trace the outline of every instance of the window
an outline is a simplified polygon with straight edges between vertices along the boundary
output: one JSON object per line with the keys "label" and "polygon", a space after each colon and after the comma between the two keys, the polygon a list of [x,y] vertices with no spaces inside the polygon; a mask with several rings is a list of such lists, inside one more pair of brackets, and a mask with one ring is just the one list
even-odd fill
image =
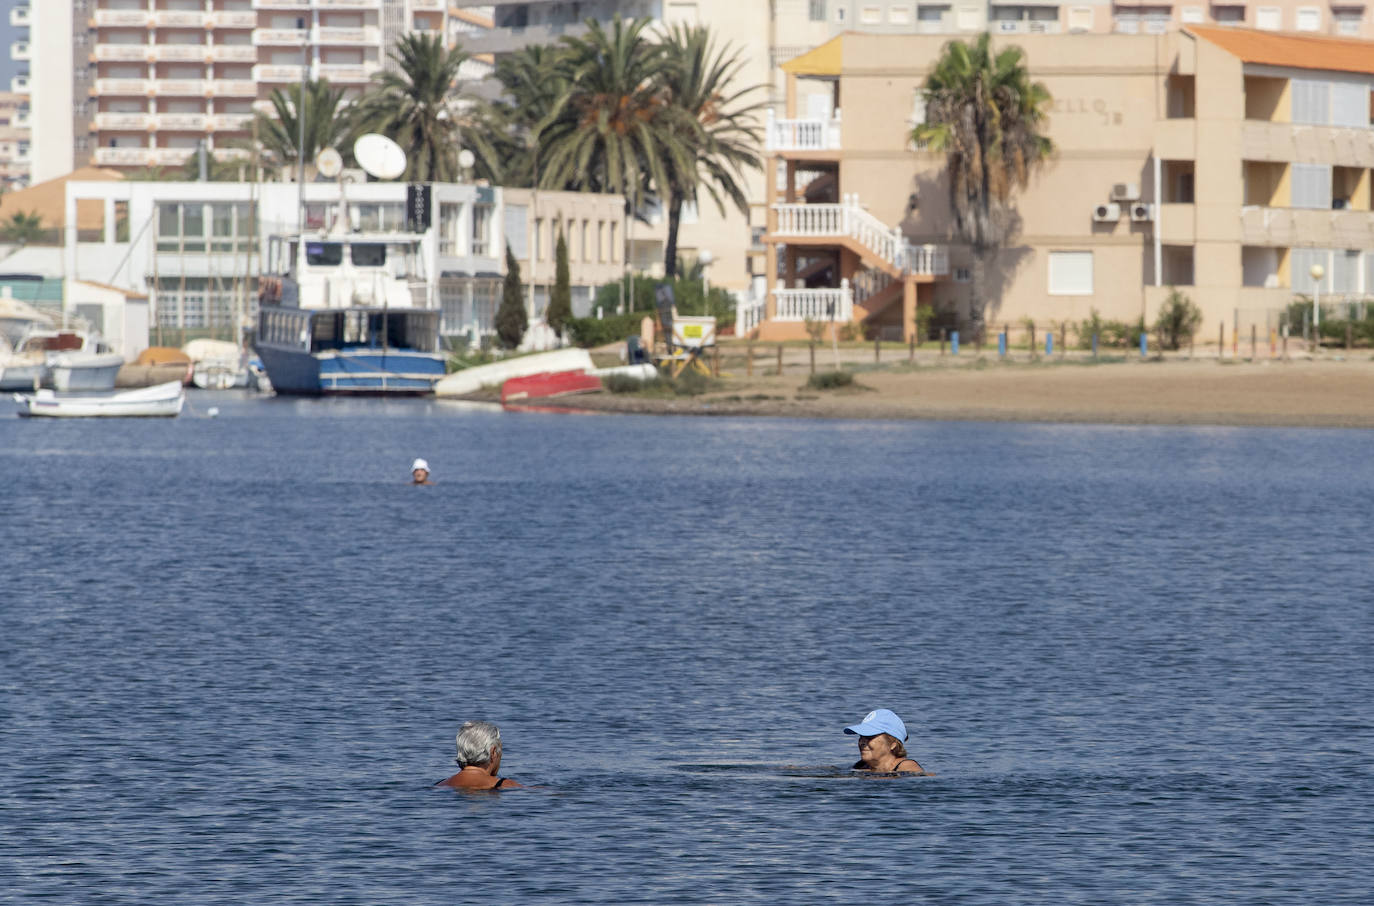
{"label": "window", "polygon": [[439,213],[439,233],[438,237],[439,247],[438,253],[442,256],[456,256],[461,255],[459,237],[461,210],[462,205],[455,203],[441,203]]}
{"label": "window", "polygon": [[614,263],[620,261],[620,251],[617,243],[618,223],[613,221],[608,224],[609,228],[609,240],[608,244],[609,256],[610,261]]}
{"label": "window", "polygon": [[1086,6],[1070,7],[1068,18],[1068,27],[1071,32],[1087,32],[1092,30],[1094,19],[1094,11],[1092,7]]}
{"label": "window", "polygon": [[517,259],[526,260],[528,253],[528,207],[524,205],[515,205],[507,204],[504,209],[504,231],[506,246]]}
{"label": "window", "polygon": [[1334,293],[1356,293],[1360,291],[1359,280],[1359,262],[1360,254],[1359,250],[1336,250],[1333,255],[1332,279]]}
{"label": "window", "polygon": [[490,245],[490,224],[492,209],[492,204],[475,204],[472,209],[471,254],[478,257],[487,257],[491,256]]}
{"label": "window", "polygon": [[1333,8],[1332,13],[1336,28],[1336,32],[1341,35],[1354,36],[1359,35],[1363,14],[1363,7],[1355,8]]}
{"label": "window", "polygon": [[306,242],[306,261],[308,265],[321,266],[336,266],[341,264],[343,259],[343,249],[341,243]]}
{"label": "window", "polygon": [[918,7],[917,14],[917,30],[921,33],[936,33],[943,30],[945,19],[950,7],[943,5],[929,5],[923,4]]}
{"label": "window", "polygon": [[350,259],[353,265],[361,267],[380,267],[386,264],[386,246],[381,243],[350,243]]}
{"label": "window", "polygon": [[1147,34],[1164,34],[1168,31],[1168,27],[1171,20],[1170,8],[1144,8],[1143,31]]}
{"label": "window", "polygon": [[826,21],[826,0],[809,0],[808,8],[809,14],[809,20],[813,22],[822,22]]}
{"label": "window", "polygon": [[667,14],[664,18],[670,22],[679,22],[691,25],[698,24],[698,4],[694,2],[668,2],[667,7]]}
{"label": "window", "polygon": [[1139,31],[1139,18],[1138,13],[1131,12],[1129,13],[1120,13],[1116,16],[1115,31],[1122,34],[1137,34]]}
{"label": "window", "polygon": [[1093,253],[1089,251],[1051,251],[1048,257],[1048,291],[1050,295],[1093,295]]}
{"label": "window", "polygon": [[1183,6],[1180,15],[1181,21],[1185,24],[1200,24],[1205,22],[1205,11],[1204,7],[1198,6]]}
{"label": "window", "polygon": [[835,21],[838,23],[844,23],[846,19],[846,9],[842,6],[837,6],[835,10]]}
{"label": "window", "polygon": [[1280,30],[1282,26],[1281,11],[1279,7],[1259,7],[1256,12],[1255,28],[1274,31]]}
{"label": "window", "polygon": [[1293,248],[1290,253],[1291,288],[1295,292],[1311,294],[1317,286],[1311,275],[1311,268],[1314,264],[1322,266],[1325,270],[1325,274],[1319,285],[1323,292],[1331,292],[1333,275],[1330,258],[1332,253],[1326,249],[1304,248]]}
{"label": "window", "polygon": [[584,219],[581,223],[580,252],[580,260],[585,262],[590,260],[588,255],[589,249],[589,238],[590,222]]}
{"label": "window", "polygon": [[1367,128],[1370,124],[1371,102],[1369,85],[1358,82],[1332,82],[1331,87],[1331,125],[1358,128]]}
{"label": "window", "polygon": [[880,7],[876,6],[865,6],[861,8],[860,17],[860,23],[866,25],[873,25],[880,24],[882,20],[882,12]]}
{"label": "window", "polygon": [[911,8],[907,6],[890,6],[888,9],[888,23],[896,25],[909,25],[911,21]]}
{"label": "window", "polygon": [[1296,30],[1312,32],[1321,31],[1322,21],[1321,9],[1316,7],[1300,7],[1296,14]]}
{"label": "window", "polygon": [[982,26],[980,20],[980,10],[977,8],[960,8],[957,12],[957,29],[961,31],[976,31],[981,30]]}
{"label": "window", "polygon": [[353,206],[359,230],[375,232],[393,232],[405,230],[405,205],[401,203],[361,203]]}
{"label": "window", "polygon": [[1212,9],[1213,17],[1218,25],[1243,25],[1245,20],[1245,7],[1241,5],[1214,5]]}
{"label": "window", "polygon": [[1332,206],[1332,166],[1324,164],[1305,164],[1293,163],[1291,167],[1291,206],[1295,208],[1322,209],[1329,210]]}
{"label": "window", "polygon": [[1291,97],[1291,119],[1294,124],[1327,125],[1330,121],[1330,82],[1304,79],[1291,79],[1290,83]]}
{"label": "window", "polygon": [[596,232],[596,260],[600,263],[606,262],[604,237],[605,231],[605,225],[604,221],[598,221]]}

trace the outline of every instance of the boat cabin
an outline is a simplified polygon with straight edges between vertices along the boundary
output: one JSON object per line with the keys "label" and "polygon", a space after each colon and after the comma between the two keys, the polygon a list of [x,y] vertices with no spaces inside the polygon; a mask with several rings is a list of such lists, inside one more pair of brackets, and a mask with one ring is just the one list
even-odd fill
{"label": "boat cabin", "polygon": [[269,236],[261,296],[262,304],[312,309],[334,309],[361,306],[401,308],[426,307],[428,291],[420,237],[413,234],[337,234]]}
{"label": "boat cabin", "polygon": [[313,353],[335,350],[376,349],[405,349],[416,352],[433,353],[438,350],[438,312],[418,310],[385,310],[371,309],[317,310],[274,308],[261,312],[258,343]]}

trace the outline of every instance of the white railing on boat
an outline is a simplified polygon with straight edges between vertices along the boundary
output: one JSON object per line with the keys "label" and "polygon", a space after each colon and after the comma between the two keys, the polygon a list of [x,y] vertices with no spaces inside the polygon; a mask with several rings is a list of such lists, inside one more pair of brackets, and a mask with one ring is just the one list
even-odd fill
{"label": "white railing on boat", "polygon": [[802,321],[809,320],[847,323],[853,319],[853,294],[847,281],[842,281],[840,288],[785,288],[780,281],[772,292],[775,303],[775,321]]}

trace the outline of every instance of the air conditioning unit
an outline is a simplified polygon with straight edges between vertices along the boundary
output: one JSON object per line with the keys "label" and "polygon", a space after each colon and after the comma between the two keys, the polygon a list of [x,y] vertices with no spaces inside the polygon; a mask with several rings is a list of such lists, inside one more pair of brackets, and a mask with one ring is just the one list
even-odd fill
{"label": "air conditioning unit", "polygon": [[1106,203],[1095,206],[1093,213],[1093,220],[1096,222],[1115,222],[1119,220],[1121,215],[1121,209],[1119,204],[1113,203]]}
{"label": "air conditioning unit", "polygon": [[1154,220],[1154,207],[1151,203],[1135,202],[1130,205],[1129,211],[1132,222],[1148,222]]}
{"label": "air conditioning unit", "polygon": [[1134,201],[1139,199],[1139,185],[1134,183],[1119,183],[1113,185],[1110,197],[1114,201]]}

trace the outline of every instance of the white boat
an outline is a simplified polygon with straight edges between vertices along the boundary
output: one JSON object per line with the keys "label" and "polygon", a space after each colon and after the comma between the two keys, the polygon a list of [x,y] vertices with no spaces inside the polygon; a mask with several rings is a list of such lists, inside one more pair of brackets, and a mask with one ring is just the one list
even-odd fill
{"label": "white boat", "polygon": [[43,417],[175,417],[180,413],[185,401],[184,386],[179,382],[169,382],[149,387],[98,394],[58,394],[46,389],[30,394],[14,394],[14,399],[21,406],[20,416]]}
{"label": "white boat", "polygon": [[196,339],[185,344],[181,350],[193,361],[192,381],[199,389],[220,390],[248,386],[249,376],[245,363],[243,351],[233,342],[208,339]]}
{"label": "white boat", "polygon": [[439,380],[435,386],[436,397],[453,397],[477,392],[485,386],[500,386],[508,379],[529,376],[545,372],[592,371],[593,365],[589,351],[579,348],[571,348],[550,352],[516,357],[503,361],[474,367],[455,372]]}
{"label": "white boat", "polygon": [[21,301],[6,297],[0,297],[0,390],[36,390],[47,376],[46,352],[41,348],[24,349],[29,332],[35,329],[51,327],[53,322],[50,316]]}
{"label": "white boat", "polygon": [[125,363],[122,355],[108,350],[103,344],[92,344],[97,347],[93,350],[84,349],[50,353],[47,364],[51,386],[58,391],[98,391],[113,390],[118,372]]}

